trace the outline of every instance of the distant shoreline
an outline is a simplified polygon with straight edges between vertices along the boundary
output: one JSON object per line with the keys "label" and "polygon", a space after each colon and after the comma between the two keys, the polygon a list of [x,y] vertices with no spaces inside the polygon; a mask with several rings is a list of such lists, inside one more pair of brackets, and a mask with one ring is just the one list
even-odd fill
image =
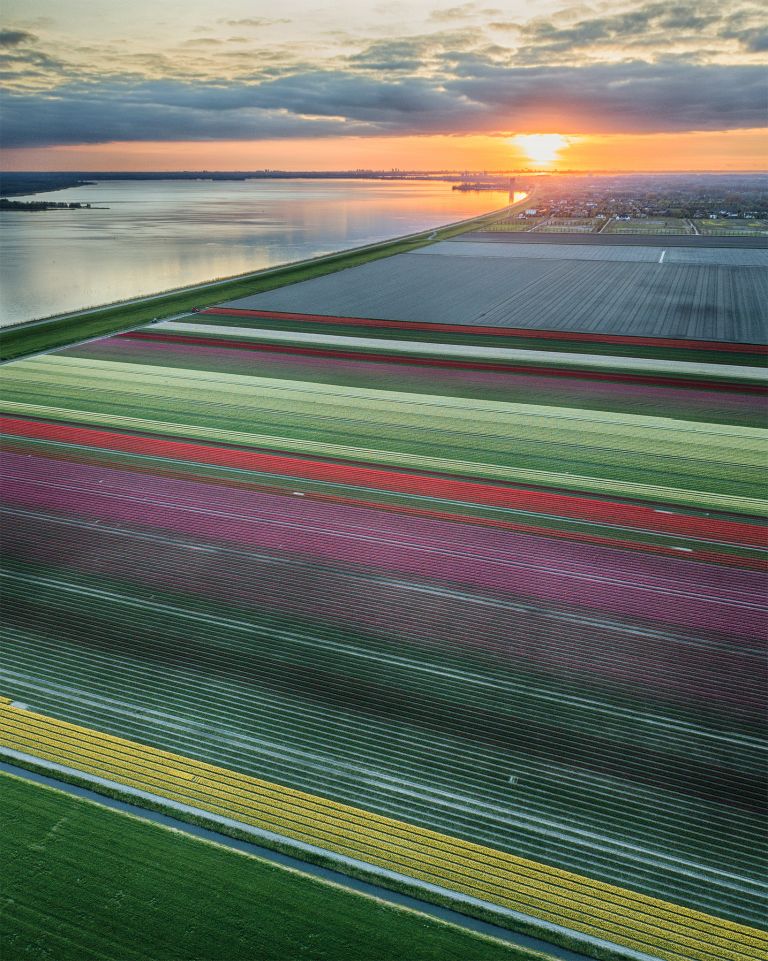
{"label": "distant shoreline", "polygon": [[[193,171],[165,172],[106,172],[62,174],[7,172],[0,176],[0,198],[41,193],[113,181],[161,181],[242,182],[256,180],[349,180],[395,182],[411,182],[418,181],[455,183],[464,179],[465,175],[457,172],[359,171],[331,171],[327,172],[309,171],[250,171],[239,172]],[[511,175],[494,173],[490,179],[498,180],[500,189],[505,189]],[[477,179],[477,175],[473,174],[471,179]]]}
{"label": "distant shoreline", "polygon": [[[113,181],[177,181],[242,182],[252,180],[276,181],[285,180],[348,180],[398,182],[410,182],[419,181],[457,183],[469,181],[496,180],[502,190],[511,178],[548,176],[669,177],[706,177],[727,176],[731,178],[765,176],[766,170],[680,172],[676,171],[622,171],[602,170],[586,171],[564,170],[542,170],[524,168],[512,170],[474,171],[440,170],[400,170],[298,171],[271,170],[241,171],[96,171],[58,172],[5,172],[0,175],[0,198],[41,193]],[[515,189],[524,190],[525,186],[518,184]]]}
{"label": "distant shoreline", "polygon": [[[2,183],[0,187],[0,199],[4,199],[17,196],[24,196],[47,192],[51,192],[75,187],[95,185],[96,181],[83,179],[79,177],[66,179],[53,180],[46,182],[40,179],[41,175],[19,175],[19,183],[6,182],[8,177],[16,178],[6,173],[2,175]],[[21,176],[29,176],[29,181],[22,180]]]}

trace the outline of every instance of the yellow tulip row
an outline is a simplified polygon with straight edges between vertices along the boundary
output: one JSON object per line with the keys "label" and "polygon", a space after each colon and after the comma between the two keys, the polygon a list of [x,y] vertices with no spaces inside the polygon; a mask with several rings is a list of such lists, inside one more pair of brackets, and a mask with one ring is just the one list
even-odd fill
{"label": "yellow tulip row", "polygon": [[[272,827],[284,813],[285,805],[279,803],[276,810],[270,808],[269,804],[262,803],[255,813],[252,808],[238,804],[238,798],[242,791],[237,792],[233,795],[231,791],[222,790],[222,786],[218,784],[218,792],[214,789],[212,793],[210,783],[196,791],[197,797],[190,798],[193,802],[202,799],[204,806],[216,808],[218,813],[232,814],[233,810],[244,820],[254,820],[254,813],[260,815],[259,821],[261,826]],[[178,791],[178,774],[182,772],[177,768],[170,770],[166,768],[160,771],[159,782],[160,793],[171,794],[184,800],[190,800],[189,792]],[[297,822],[289,817],[287,821],[283,818],[283,822],[279,826],[287,833],[303,832],[303,839],[316,842],[319,834],[323,832],[323,825],[317,823],[301,824],[301,819]],[[84,756],[75,757],[73,761],[81,767],[89,766],[98,773],[103,773],[103,745],[99,745],[95,754]],[[464,888],[468,887],[466,877],[456,876],[456,872],[451,872],[452,865],[433,856],[431,860],[433,867],[437,866],[440,870],[437,878],[433,873],[430,879],[438,882],[448,874],[452,873],[455,880],[459,885],[464,881]],[[126,769],[115,771],[115,757],[112,758],[112,773],[116,773],[121,780],[126,781],[136,772],[135,757],[130,756],[122,760]],[[158,768],[154,765],[149,771],[139,770],[138,786],[147,787],[147,779],[158,781]],[[350,852],[354,854],[369,840],[370,828],[362,838],[351,838],[353,846]],[[518,902],[510,902],[505,896],[506,888],[499,888],[497,884],[492,892],[500,903],[505,900],[512,906],[516,906]],[[487,896],[489,887],[486,868],[490,865],[483,865],[485,886],[478,891],[476,888],[469,892],[479,896]],[[350,853],[349,840],[347,836],[351,832],[347,830],[341,836],[342,840],[331,837],[330,841],[336,841],[336,848],[341,843],[346,849],[344,853]],[[398,852],[391,849],[391,838],[389,834],[383,841],[387,846],[386,858],[390,867],[393,855]],[[563,904],[562,898],[557,897],[557,890],[548,891],[548,903],[553,899]],[[368,859],[373,859],[377,856],[381,859],[382,851],[369,847],[365,850],[373,856]],[[430,852],[418,851],[419,859],[415,864],[420,865],[425,855],[428,859]],[[270,786],[279,793],[279,801],[283,801],[285,792],[275,786]],[[67,745],[56,744],[57,749],[66,749]],[[325,837],[321,840],[326,841],[326,846],[333,847],[333,843],[327,844],[329,838]],[[215,800],[217,793],[221,803],[216,805]],[[669,932],[661,932],[657,930],[652,934],[663,933],[667,936]],[[185,772],[187,779],[191,779],[193,775]],[[331,823],[335,826],[338,820],[337,816]],[[303,795],[305,799],[315,800],[307,795]],[[577,920],[584,921],[583,916],[577,916]],[[334,802],[322,802],[329,806]],[[534,862],[528,862],[530,866],[535,867]],[[598,904],[602,905],[605,900],[601,899]],[[488,849],[484,850],[488,853],[495,853]],[[211,781],[206,776],[203,781]],[[366,812],[356,812],[364,816]],[[564,914],[561,909],[557,915]],[[159,789],[156,783],[153,788]],[[585,899],[582,893],[581,902]],[[267,823],[263,822],[266,816]],[[95,768],[91,765],[95,762]],[[684,933],[679,931],[680,936]],[[228,774],[233,772],[222,772]]]}
{"label": "yellow tulip row", "polygon": [[258,827],[306,843],[373,864],[600,938],[674,961],[691,958],[700,961],[758,961],[768,948],[768,938],[760,931],[529,860],[275,784],[10,706],[8,699],[0,698],[0,735],[5,746]]}

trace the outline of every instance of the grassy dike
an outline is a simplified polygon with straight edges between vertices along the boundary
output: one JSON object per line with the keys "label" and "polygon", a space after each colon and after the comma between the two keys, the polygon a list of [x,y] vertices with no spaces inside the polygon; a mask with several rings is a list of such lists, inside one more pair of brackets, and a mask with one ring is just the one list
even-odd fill
{"label": "grassy dike", "polygon": [[308,961],[402,961],[525,961],[538,955],[282,867],[55,790],[2,774],[0,780],[3,802],[0,841],[4,867],[0,887],[4,906],[0,950],[3,958],[66,961],[103,958],[137,961],[181,961],[248,958],[270,961],[304,958]]}
{"label": "grassy dike", "polygon": [[106,306],[18,324],[0,330],[0,360],[8,360],[129,329],[140,325],[225,301],[256,294],[318,277],[396,254],[409,252],[432,243],[489,225],[507,213],[510,207],[440,228],[278,267],[270,268],[219,281],[206,283]]}

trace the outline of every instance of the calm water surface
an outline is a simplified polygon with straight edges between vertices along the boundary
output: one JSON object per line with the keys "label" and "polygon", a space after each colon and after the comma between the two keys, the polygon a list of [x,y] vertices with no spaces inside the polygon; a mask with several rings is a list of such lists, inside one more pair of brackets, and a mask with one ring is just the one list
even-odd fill
{"label": "calm water surface", "polygon": [[0,213],[0,326],[120,300],[324,254],[441,225],[500,208],[508,202],[507,192],[458,192],[445,183],[290,180],[229,182],[183,181],[113,181],[15,199],[85,202],[110,208]]}

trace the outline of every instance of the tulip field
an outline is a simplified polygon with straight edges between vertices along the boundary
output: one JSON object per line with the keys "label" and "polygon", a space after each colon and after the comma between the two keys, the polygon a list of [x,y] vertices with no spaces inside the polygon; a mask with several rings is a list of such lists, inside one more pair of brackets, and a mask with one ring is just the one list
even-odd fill
{"label": "tulip field", "polygon": [[71,725],[14,708],[0,703],[0,716],[6,743],[37,756],[184,803],[314,845],[500,905],[528,912],[536,918],[633,948],[647,949],[673,961],[682,956],[706,960],[715,948],[723,958],[760,958],[766,940],[749,928],[510,855],[290,789]]}
{"label": "tulip field", "polygon": [[569,937],[584,955],[703,961],[758,961],[766,952],[766,624],[765,347],[757,344],[424,324],[249,310],[225,306],[7,364],[1,406],[4,612],[0,665],[0,757],[62,766],[251,827],[399,879],[455,896],[460,910],[496,912],[496,922]]}

